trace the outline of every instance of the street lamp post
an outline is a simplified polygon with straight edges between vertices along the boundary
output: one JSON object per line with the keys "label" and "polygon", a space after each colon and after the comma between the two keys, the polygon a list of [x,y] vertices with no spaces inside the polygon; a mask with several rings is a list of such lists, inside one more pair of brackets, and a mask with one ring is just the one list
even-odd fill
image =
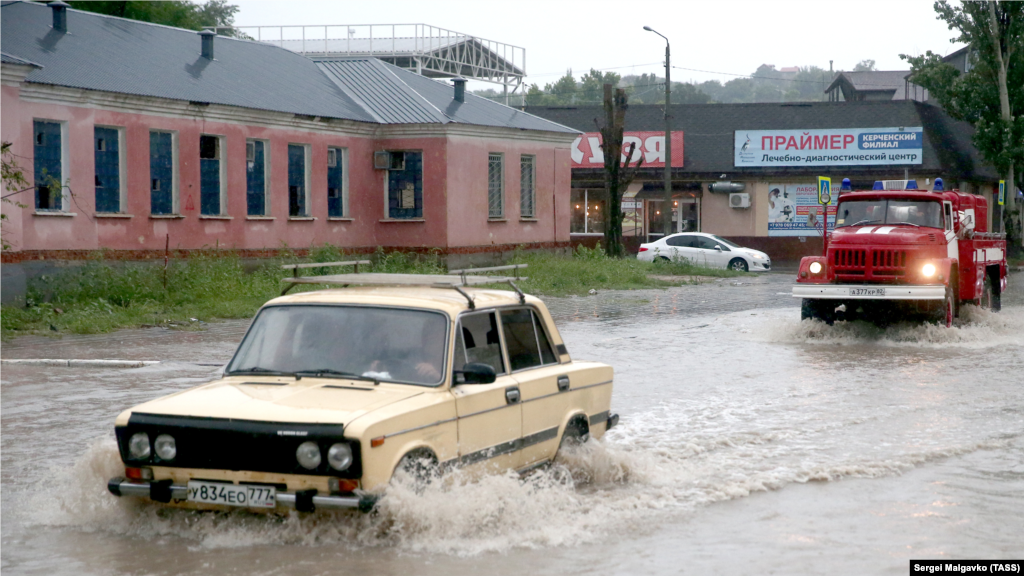
{"label": "street lamp post", "polygon": [[665,58],[665,70],[666,74],[665,91],[665,106],[664,110],[665,126],[665,143],[664,147],[665,157],[664,184],[664,201],[662,218],[665,237],[671,233],[672,212],[671,167],[671,131],[670,98],[671,94],[670,65],[670,46],[667,38],[648,26],[644,26],[644,30],[652,32],[662,37],[666,41]]}

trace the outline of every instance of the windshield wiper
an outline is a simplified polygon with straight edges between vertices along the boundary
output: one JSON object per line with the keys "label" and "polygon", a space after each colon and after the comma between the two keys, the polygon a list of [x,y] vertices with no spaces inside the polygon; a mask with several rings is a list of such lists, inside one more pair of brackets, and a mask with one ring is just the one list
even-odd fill
{"label": "windshield wiper", "polygon": [[282,376],[294,376],[294,373],[274,370],[256,366],[248,368],[230,371],[225,374],[230,375],[259,375]]}
{"label": "windshield wiper", "polygon": [[376,379],[360,375],[354,373],[336,370],[329,368],[324,368],[313,370],[302,370],[294,373],[296,379],[300,379],[304,376],[315,377],[322,377],[359,380],[364,381],[376,382]]}
{"label": "windshield wiper", "polygon": [[876,219],[869,219],[867,220],[862,220],[853,224],[849,225],[850,226],[856,226],[871,223],[876,223],[880,221]]}
{"label": "windshield wiper", "polygon": [[895,225],[909,225],[917,227],[924,227],[921,225],[909,222],[897,222],[899,223],[895,223]]}

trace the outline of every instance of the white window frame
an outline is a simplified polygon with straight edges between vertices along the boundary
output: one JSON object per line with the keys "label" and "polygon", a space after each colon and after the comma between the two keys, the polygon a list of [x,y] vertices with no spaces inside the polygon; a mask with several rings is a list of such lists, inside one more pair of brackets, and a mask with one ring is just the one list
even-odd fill
{"label": "white window frame", "polygon": [[[271,163],[271,143],[269,140],[257,138],[246,138],[246,150],[248,150],[249,143],[260,142],[264,144],[264,210],[262,216],[248,215],[248,203],[247,198],[248,190],[246,182],[246,216],[258,218],[263,217],[271,217]],[[248,156],[246,151],[246,171],[248,169]]]}
{"label": "white window frame", "polygon": [[[536,218],[537,212],[537,165],[536,156],[531,154],[522,154],[520,157],[520,218],[532,219]],[[522,166],[527,163],[531,164],[532,180],[529,192],[531,196],[531,210],[528,214],[524,210],[525,205],[523,193],[524,190],[522,178]]]}
{"label": "white window frame", "polygon": [[[312,218],[313,212],[311,202],[311,193],[310,189],[311,173],[312,145],[308,143],[294,142],[288,142],[287,146],[301,146],[304,151],[304,173],[303,192],[304,198],[305,214],[292,216],[288,207],[288,217],[294,219],[305,219]],[[289,183],[288,182],[287,147],[286,149],[286,193],[290,203],[290,193],[288,190]]]}
{"label": "white window frame", "polygon": [[[61,141],[60,164],[61,175],[60,206],[57,210],[42,210],[43,213],[68,212],[69,206],[68,195],[64,193],[64,187],[68,186],[70,179],[70,175],[68,172],[70,165],[68,139],[69,135],[68,120],[63,120],[44,118],[33,118],[33,129],[32,133],[33,153],[33,164],[32,168],[33,182],[34,186],[39,185],[34,180],[34,160],[35,136],[34,123],[37,121],[43,122],[56,123],[60,125]],[[40,212],[35,207],[36,199],[34,195],[38,193],[33,189],[32,206],[34,212]]]}
{"label": "white window frame", "polygon": [[[172,139],[171,145],[172,159],[172,165],[171,176],[172,180],[171,193],[172,204],[170,216],[181,216],[179,187],[180,185],[179,136],[179,131],[154,128],[150,128],[147,133],[147,148],[148,146],[148,135],[153,132],[170,134]],[[151,184],[152,174],[150,174],[147,189],[147,193],[151,188]],[[150,150],[147,156],[147,160],[151,159],[152,151]],[[149,170],[149,162],[147,161],[147,173]],[[148,210],[152,210],[151,200]],[[166,215],[154,215],[157,216],[168,216]]]}
{"label": "white window frame", "polygon": [[[505,182],[506,172],[504,168],[505,164],[505,154],[498,152],[488,152],[487,175],[487,212],[489,220],[504,220],[506,216],[505,203]],[[499,214],[491,214],[491,191],[490,187],[491,181],[491,174],[490,169],[492,160],[496,157],[499,159],[499,164],[501,172],[498,183],[499,187],[498,193],[499,199]]]}
{"label": "white window frame", "polygon": [[[206,133],[200,133],[200,140],[203,136],[217,138],[217,155],[219,176],[218,177],[219,184],[220,210],[218,214],[204,216],[224,216],[228,215],[227,206],[227,160],[225,152],[227,143],[225,135],[212,134]],[[201,203],[201,182],[200,184],[200,205]],[[203,216],[201,206],[199,210],[201,216]],[[202,160],[200,154],[200,161]]]}
{"label": "white window frame", "polygon": [[118,145],[118,162],[119,184],[119,211],[115,214],[122,214],[126,213],[127,193],[127,164],[125,127],[101,124],[96,124],[93,129],[98,128],[112,129],[117,131]]}
{"label": "white window frame", "polygon": [[340,163],[342,171],[341,193],[342,205],[342,214],[341,218],[350,219],[349,202],[349,182],[348,159],[348,151],[347,147],[335,146],[328,146],[328,159],[331,150],[336,150],[336,162]]}

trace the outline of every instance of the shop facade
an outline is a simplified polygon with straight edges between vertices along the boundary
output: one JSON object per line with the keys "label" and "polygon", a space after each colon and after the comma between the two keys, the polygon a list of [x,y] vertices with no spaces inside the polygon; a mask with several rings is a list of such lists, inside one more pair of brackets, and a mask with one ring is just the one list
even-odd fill
{"label": "shop facade", "polygon": [[[829,176],[837,189],[846,177],[854,189],[871,189],[876,181],[903,181],[930,190],[936,178],[943,178],[946,186],[988,196],[990,224],[997,209],[994,200],[999,176],[971,144],[972,126],[952,119],[936,106],[914,101],[867,101],[778,104],[721,104],[672,106],[673,138],[671,232],[700,231],[713,233],[766,252],[775,260],[792,260],[822,250],[822,225],[828,215],[812,202],[818,176]],[[607,208],[603,167],[587,163],[596,140],[584,133],[571,145],[572,179],[570,232],[574,243],[596,245],[604,231],[603,215]],[[622,199],[624,240],[630,247],[663,236],[664,164],[648,165],[645,161]],[[527,107],[528,112],[583,131],[604,117],[602,107]],[[626,133],[651,134],[664,127],[663,106],[635,105],[626,110]],[[679,158],[675,158],[677,140],[681,141]]]}

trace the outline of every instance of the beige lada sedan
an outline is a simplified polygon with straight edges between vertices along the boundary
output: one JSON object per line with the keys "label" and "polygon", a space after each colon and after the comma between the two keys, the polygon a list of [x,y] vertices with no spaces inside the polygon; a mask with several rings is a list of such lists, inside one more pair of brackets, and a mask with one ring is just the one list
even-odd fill
{"label": "beige lada sedan", "polygon": [[572,361],[543,301],[520,292],[474,288],[459,286],[361,286],[301,293],[273,299],[261,309],[219,380],[135,406],[119,415],[114,428],[126,475],[109,480],[109,492],[121,497],[138,497],[182,507],[217,510],[232,506],[259,509],[295,508],[301,511],[334,508],[370,510],[398,469],[421,474],[425,465],[481,471],[525,470],[552,461],[563,443],[599,437],[619,420],[610,411],[613,369],[604,363]]}

